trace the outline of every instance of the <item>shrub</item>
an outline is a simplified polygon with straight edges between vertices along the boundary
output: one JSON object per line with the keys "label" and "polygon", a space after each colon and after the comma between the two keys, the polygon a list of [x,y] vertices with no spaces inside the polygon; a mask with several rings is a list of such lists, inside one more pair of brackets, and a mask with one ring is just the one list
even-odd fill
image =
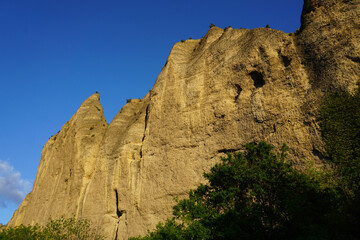
{"label": "shrub", "polygon": [[325,155],[333,165],[338,178],[337,185],[345,190],[346,194],[343,195],[343,215],[350,219],[348,226],[353,229],[351,231],[356,232],[357,239],[360,239],[360,92],[358,87],[354,94],[341,90],[336,91],[325,98],[320,109],[320,126],[323,139],[325,143]]}
{"label": "shrub", "polygon": [[320,109],[320,127],[325,144],[325,151],[330,160],[335,164],[339,174],[346,184],[348,188],[356,192],[360,193],[360,93],[358,89],[353,95],[345,91],[337,91],[326,97]]}
{"label": "shrub", "polygon": [[34,240],[43,239],[42,236],[40,229],[38,225],[34,226],[27,226],[21,225],[12,228],[4,229],[0,232],[0,240]]}
{"label": "shrub", "polygon": [[3,229],[0,233],[0,240],[62,240],[98,240],[105,239],[98,233],[98,229],[91,226],[90,220],[72,218],[66,219],[62,217],[56,220],[49,219],[48,223],[44,226],[40,227],[39,225],[31,226],[26,226],[22,225],[11,228]]}
{"label": "shrub", "polygon": [[336,190],[321,186],[319,182],[312,178],[295,170],[290,163],[285,161],[287,147],[284,145],[280,153],[274,153],[272,146],[264,142],[246,144],[246,152],[229,154],[204,175],[209,183],[205,185],[201,185],[195,190],[190,191],[187,199],[180,200],[174,207],[174,218],[168,220],[163,224],[158,224],[154,232],[150,232],[146,237],[133,239],[277,239],[349,239],[340,214],[337,207],[338,195]]}

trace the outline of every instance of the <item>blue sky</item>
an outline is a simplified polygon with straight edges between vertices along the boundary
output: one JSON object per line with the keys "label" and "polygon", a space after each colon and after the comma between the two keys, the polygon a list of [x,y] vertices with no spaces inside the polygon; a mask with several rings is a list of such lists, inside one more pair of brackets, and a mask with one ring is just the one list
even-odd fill
{"label": "blue sky", "polygon": [[255,0],[249,1],[231,0],[175,0],[171,1],[117,0],[0,0],[0,105],[2,113],[0,119],[0,223],[7,223],[25,195],[29,192],[36,175],[42,148],[51,135],[56,134],[75,112],[82,102],[97,90],[100,94],[106,118],[109,123],[129,98],[142,98],[152,87],[165,62],[173,45],[183,39],[193,38],[198,39],[205,35],[211,23],[223,28],[227,26],[252,29],[270,24],[271,28],[293,33],[299,26],[303,0]]}

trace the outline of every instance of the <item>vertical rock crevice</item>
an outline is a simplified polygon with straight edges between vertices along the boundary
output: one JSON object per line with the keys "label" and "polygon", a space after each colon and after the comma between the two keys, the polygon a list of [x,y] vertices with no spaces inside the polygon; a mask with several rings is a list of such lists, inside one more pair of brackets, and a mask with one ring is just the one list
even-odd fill
{"label": "vertical rock crevice", "polygon": [[237,101],[243,89],[242,88],[239,84],[235,84],[234,87],[235,85],[236,96],[235,97],[235,101]]}
{"label": "vertical rock crevice", "polygon": [[115,190],[116,204],[116,214],[119,219],[122,215],[122,211],[119,210],[119,201],[118,192],[116,188]]}
{"label": "vertical rock crevice", "polygon": [[142,139],[142,141],[140,149],[140,157],[141,159],[143,155],[142,151],[143,147],[143,143],[145,139],[146,133],[146,131],[148,123],[150,108],[150,104],[148,104],[146,108],[145,119],[144,129],[144,133]]}

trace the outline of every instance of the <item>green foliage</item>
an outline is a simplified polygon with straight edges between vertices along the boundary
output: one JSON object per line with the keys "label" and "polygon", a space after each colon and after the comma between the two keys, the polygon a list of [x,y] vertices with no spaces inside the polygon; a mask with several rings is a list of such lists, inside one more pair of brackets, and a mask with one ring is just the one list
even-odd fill
{"label": "green foliage", "polygon": [[81,219],[83,220],[77,220],[73,218],[66,219],[62,217],[56,220],[50,219],[46,226],[42,230],[42,234],[47,237],[47,239],[59,240],[66,239],[82,239],[86,240],[91,239],[102,239],[102,237],[97,233],[96,229],[91,228],[90,220]]}
{"label": "green foliage", "polygon": [[27,226],[21,225],[16,227],[4,229],[0,232],[0,240],[76,240],[98,240],[105,239],[98,233],[97,229],[92,228],[89,220],[81,219],[82,220],[77,220],[73,218],[66,219],[62,217],[56,220],[50,219],[46,225],[42,227],[37,225],[33,226]]}
{"label": "green foliage", "polygon": [[39,226],[27,226],[21,225],[16,227],[7,229],[3,229],[0,233],[0,240],[34,240],[41,239],[42,236]]}
{"label": "green foliage", "polygon": [[320,184],[320,187],[324,189],[329,188],[334,188],[338,183],[338,178],[334,169],[327,165],[323,165],[321,168],[314,166],[314,163],[308,163],[305,163],[305,168],[304,173]]}
{"label": "green foliage", "polygon": [[269,28],[270,28],[270,26],[268,24],[264,27]]}
{"label": "green foliage", "polygon": [[343,215],[350,220],[349,226],[360,240],[360,93],[359,88],[352,94],[341,90],[333,93],[326,97],[320,109],[320,126],[325,146],[325,151],[324,155],[328,157],[333,164],[338,179],[337,184],[347,192],[343,196]]}
{"label": "green foliage", "polygon": [[264,142],[247,144],[245,153],[229,154],[211,169],[209,173],[203,174],[209,183],[205,185],[200,185],[196,190],[190,191],[188,199],[179,200],[174,207],[174,219],[167,220],[165,224],[159,224],[154,232],[149,233],[146,237],[133,239],[263,239],[349,239],[337,206],[339,193],[336,189],[323,187],[313,178],[294,170],[291,164],[285,161],[287,147],[284,145],[279,154],[274,153],[272,146]]}
{"label": "green foliage", "polygon": [[354,95],[344,91],[338,91],[328,96],[322,105],[320,111],[320,126],[325,144],[326,142],[325,149],[327,155],[336,166],[339,174],[348,188],[358,194],[360,193],[360,93],[358,89]]}

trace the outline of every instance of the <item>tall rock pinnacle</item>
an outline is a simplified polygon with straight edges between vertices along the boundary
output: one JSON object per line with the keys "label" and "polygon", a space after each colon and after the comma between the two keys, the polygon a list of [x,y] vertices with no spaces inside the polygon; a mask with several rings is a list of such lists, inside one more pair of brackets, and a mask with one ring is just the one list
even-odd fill
{"label": "tall rock pinnacle", "polygon": [[52,136],[44,146],[37,175],[32,190],[18,209],[9,223],[10,226],[21,224],[32,224],[37,223],[41,224],[47,222],[50,217],[54,217],[61,216],[70,217],[78,214],[78,209],[82,204],[85,191],[87,186],[94,171],[96,156],[105,131],[107,127],[107,123],[104,116],[102,107],[99,101],[99,94],[95,93],[83,102],[79,109],[74,115],[62,128],[56,135]]}

